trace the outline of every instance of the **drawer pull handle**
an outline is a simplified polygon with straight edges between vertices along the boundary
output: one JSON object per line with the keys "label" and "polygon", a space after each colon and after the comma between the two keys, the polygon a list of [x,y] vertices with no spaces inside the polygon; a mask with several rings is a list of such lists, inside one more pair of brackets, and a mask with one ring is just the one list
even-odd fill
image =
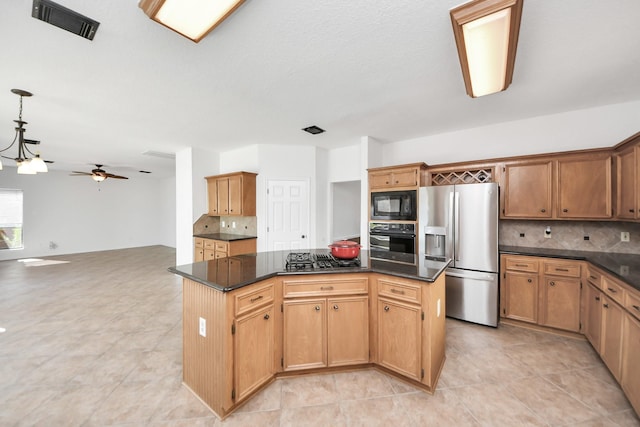
{"label": "drawer pull handle", "polygon": [[632,305],[632,306],[635,310],[640,311],[640,306],[636,305]]}
{"label": "drawer pull handle", "polygon": [[569,269],[563,268],[557,268],[555,269],[556,271],[569,272]]}
{"label": "drawer pull handle", "polygon": [[527,280],[528,283],[532,283],[532,279],[530,278],[528,279]]}
{"label": "drawer pull handle", "polygon": [[598,278],[596,276],[590,275],[589,278],[592,279],[596,280]]}
{"label": "drawer pull handle", "polygon": [[596,296],[595,299],[596,301],[600,301],[600,297],[598,296]]}
{"label": "drawer pull handle", "polygon": [[634,213],[634,209],[629,209],[630,214],[631,213]]}
{"label": "drawer pull handle", "polygon": [[264,315],[264,319],[267,320],[270,318],[269,314],[268,313]]}
{"label": "drawer pull handle", "polygon": [[251,297],[250,302],[253,303],[263,298],[263,296],[261,295],[254,298],[252,298]]}
{"label": "drawer pull handle", "polygon": [[607,289],[612,293],[617,293],[617,290],[609,287]]}
{"label": "drawer pull handle", "polygon": [[314,307],[315,311],[320,311],[320,306],[318,305]]}
{"label": "drawer pull handle", "polygon": [[405,294],[405,291],[403,290],[398,290],[394,288],[393,287],[390,291],[393,293],[403,295]]}
{"label": "drawer pull handle", "polygon": [[320,289],[324,291],[327,290],[332,290],[335,288],[332,286],[322,286]]}
{"label": "drawer pull handle", "polygon": [[515,266],[520,267],[528,267],[528,265],[526,264],[515,264]]}
{"label": "drawer pull handle", "polygon": [[568,209],[563,209],[562,211],[565,213],[569,212],[568,211]]}
{"label": "drawer pull handle", "polygon": [[550,286],[553,286],[551,287],[555,286],[555,282],[553,281],[552,281],[550,282]]}
{"label": "drawer pull handle", "polygon": [[338,310],[339,308],[337,304],[336,303],[333,307],[334,310]]}
{"label": "drawer pull handle", "polygon": [[388,307],[390,306],[385,306],[384,309],[385,312],[388,312],[390,308]]}

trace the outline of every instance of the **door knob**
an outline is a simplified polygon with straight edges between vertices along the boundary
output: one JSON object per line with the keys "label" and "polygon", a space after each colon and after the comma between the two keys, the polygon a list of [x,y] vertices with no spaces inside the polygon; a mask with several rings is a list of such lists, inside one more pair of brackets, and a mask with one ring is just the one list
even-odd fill
{"label": "door knob", "polygon": [[306,235],[301,235],[301,237],[302,239],[306,238]]}

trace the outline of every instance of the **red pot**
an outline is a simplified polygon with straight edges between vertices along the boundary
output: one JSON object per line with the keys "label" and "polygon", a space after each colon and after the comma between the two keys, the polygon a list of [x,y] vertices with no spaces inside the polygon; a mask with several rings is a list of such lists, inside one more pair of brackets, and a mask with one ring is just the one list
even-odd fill
{"label": "red pot", "polygon": [[335,258],[344,259],[352,259],[358,256],[360,251],[361,245],[355,242],[346,240],[340,240],[342,241],[337,241],[327,247],[331,248],[331,253]]}

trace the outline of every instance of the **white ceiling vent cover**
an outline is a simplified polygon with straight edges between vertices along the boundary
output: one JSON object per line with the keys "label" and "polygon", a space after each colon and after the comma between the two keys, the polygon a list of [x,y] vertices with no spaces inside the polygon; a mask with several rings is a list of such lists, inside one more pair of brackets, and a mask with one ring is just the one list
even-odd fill
{"label": "white ceiling vent cover", "polygon": [[96,21],[49,0],[33,0],[32,17],[43,21],[73,33],[87,39],[92,40],[100,24]]}

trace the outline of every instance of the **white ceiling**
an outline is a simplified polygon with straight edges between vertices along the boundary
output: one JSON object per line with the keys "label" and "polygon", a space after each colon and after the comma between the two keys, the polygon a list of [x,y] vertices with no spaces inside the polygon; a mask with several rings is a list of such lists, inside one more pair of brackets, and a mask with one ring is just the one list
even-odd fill
{"label": "white ceiling", "polygon": [[[43,141],[40,148],[45,158],[56,161],[54,168],[90,170],[89,163],[104,163],[121,173],[131,168],[151,170],[156,177],[173,175],[173,161],[142,155],[145,151],[173,152],[190,146],[220,151],[258,143],[309,145],[331,148],[356,144],[361,136],[369,135],[386,143],[483,125],[640,99],[640,0],[525,0],[513,83],[506,92],[475,99],[465,94],[448,11],[460,0],[321,0],[316,2],[295,0],[248,0],[228,19],[197,45],[147,18],[135,1],[57,0],[62,4],[101,23],[93,42],[30,17],[32,0],[3,1],[0,17],[0,43],[3,60],[0,69],[0,150],[11,142],[19,98],[9,90],[16,87],[35,93],[24,101],[23,119],[28,122],[26,137]],[[312,137],[299,129],[315,124],[328,131]]]}

